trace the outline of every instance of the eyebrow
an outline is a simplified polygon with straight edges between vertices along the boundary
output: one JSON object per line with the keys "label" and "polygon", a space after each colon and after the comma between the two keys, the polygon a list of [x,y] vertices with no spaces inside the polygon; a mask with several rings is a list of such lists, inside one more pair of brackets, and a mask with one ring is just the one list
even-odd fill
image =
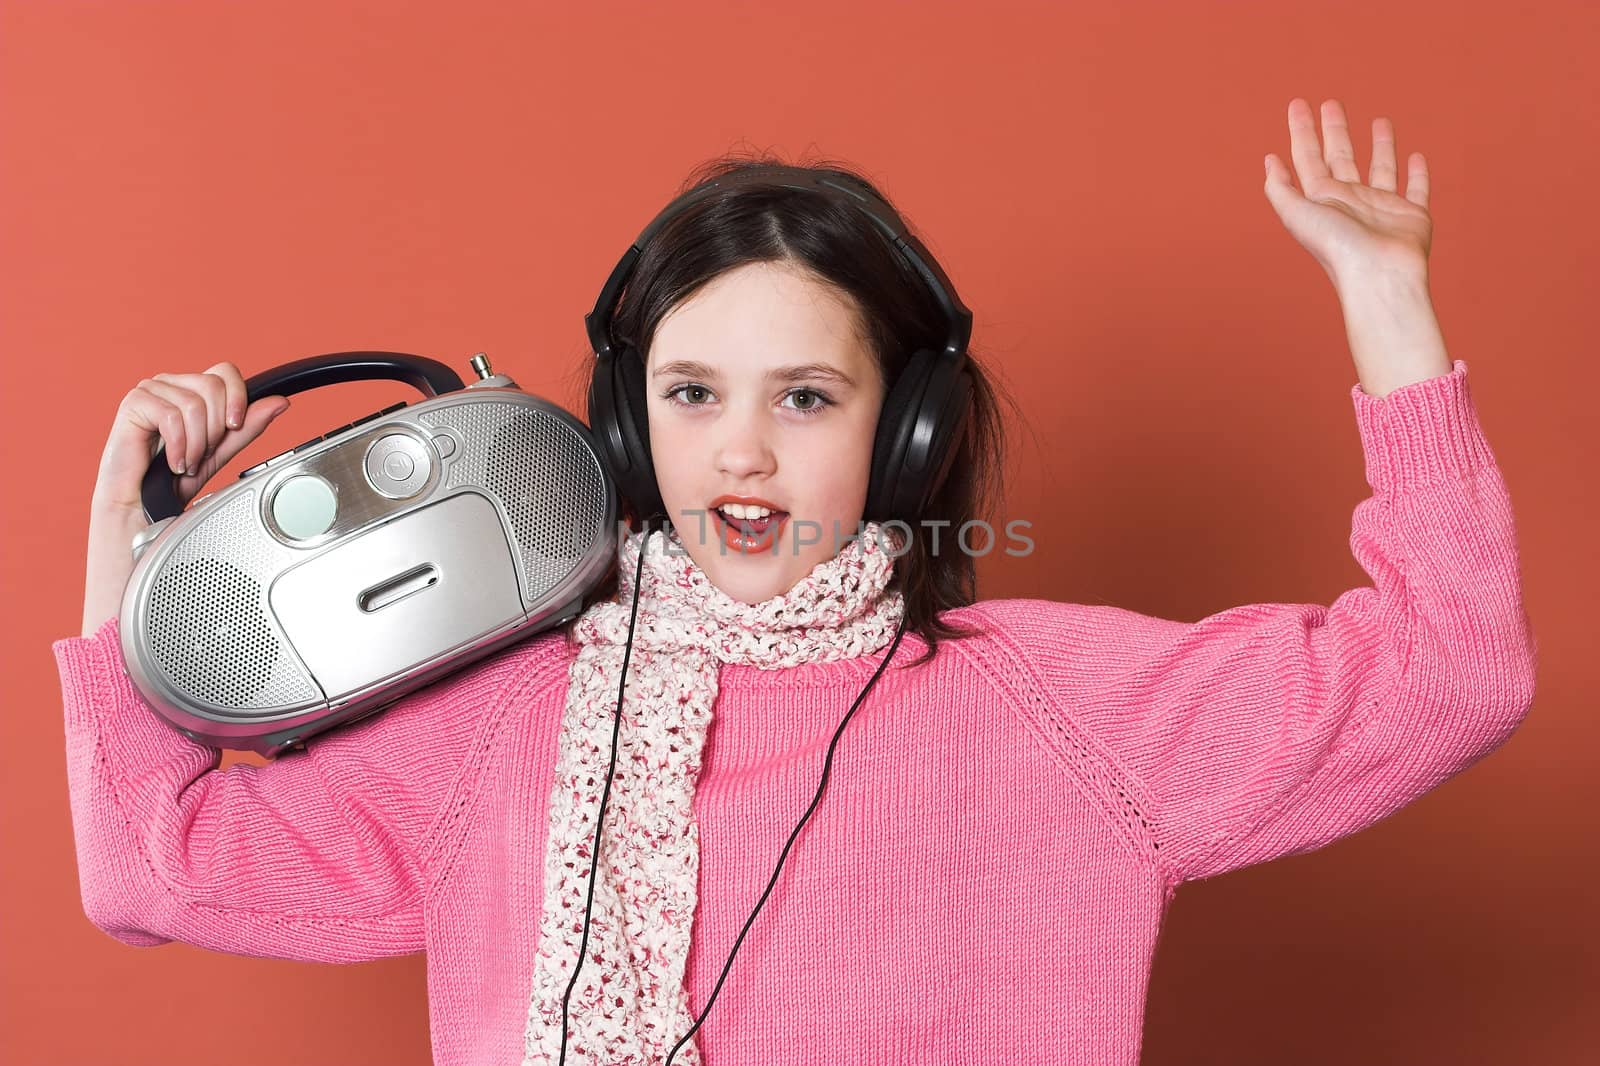
{"label": "eyebrow", "polygon": [[[769,371],[767,376],[770,380],[788,382],[821,378],[852,388],[856,383],[852,378],[834,366],[824,363],[809,363],[780,367]],[[656,369],[652,377],[679,375],[698,377],[714,380],[721,378],[719,372],[705,363],[692,360],[675,360]]]}

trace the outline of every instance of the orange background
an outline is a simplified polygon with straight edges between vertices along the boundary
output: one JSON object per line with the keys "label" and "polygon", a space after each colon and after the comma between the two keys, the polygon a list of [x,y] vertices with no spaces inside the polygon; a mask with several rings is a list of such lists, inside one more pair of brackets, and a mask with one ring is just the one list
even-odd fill
{"label": "orange background", "polygon": [[[1022,403],[1005,516],[1033,521],[1034,555],[983,560],[982,594],[1102,602],[1187,621],[1245,602],[1320,602],[1367,581],[1348,549],[1351,510],[1367,494],[1349,390],[1356,381],[1335,294],[1319,265],[1285,232],[1262,192],[1266,152],[1290,160],[1285,113],[1291,98],[1345,103],[1365,179],[1374,116],[1393,119],[1401,158],[1421,149],[1432,169],[1433,296],[1452,356],[1469,362],[1473,393],[1513,495],[1541,669],[1532,717],[1501,751],[1395,816],[1330,848],[1187,886],[1174,903],[1152,975],[1145,1063],[1576,1063],[1600,1043],[1595,891],[1599,765],[1591,607],[1595,591],[1595,311],[1600,19],[1593,5],[1339,4],[744,4],[94,3],[0,3],[3,410],[15,480],[4,493],[5,683],[0,1058],[9,1063],[427,1063],[423,957],[335,967],[120,945],[88,924],[80,905],[64,774],[59,684],[48,642],[79,631],[88,500],[116,404],[142,377],[233,360],[247,373],[318,352],[375,347],[434,355],[459,370],[481,349],[524,387],[582,413],[583,315],[618,256],[697,161],[743,145],[842,158],[866,170],[903,208],[976,313],[974,347]],[[307,393],[217,480],[330,427],[414,394],[390,382]]]}

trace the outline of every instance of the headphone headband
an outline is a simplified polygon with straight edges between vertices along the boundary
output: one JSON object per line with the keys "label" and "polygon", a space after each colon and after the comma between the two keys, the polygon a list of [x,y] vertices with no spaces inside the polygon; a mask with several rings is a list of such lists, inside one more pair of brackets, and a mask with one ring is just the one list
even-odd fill
{"label": "headphone headband", "polygon": [[610,327],[623,291],[643,251],[661,227],[678,214],[718,190],[756,184],[769,185],[819,192],[857,207],[871,219],[917,272],[940,306],[949,325],[942,353],[947,359],[964,360],[972,329],[972,313],[962,302],[937,261],[884,201],[865,190],[842,182],[829,173],[789,166],[755,166],[738,170],[703,183],[674,199],[649,223],[614,267],[585,323],[591,346],[597,357],[616,356],[619,351]]}

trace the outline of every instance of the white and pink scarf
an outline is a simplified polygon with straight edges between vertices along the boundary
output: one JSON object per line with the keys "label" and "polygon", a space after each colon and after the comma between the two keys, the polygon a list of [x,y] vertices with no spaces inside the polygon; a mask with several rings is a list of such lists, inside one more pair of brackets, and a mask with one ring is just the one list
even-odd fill
{"label": "white and pink scarf", "polygon": [[[524,1066],[553,1066],[561,1060],[563,1004],[582,940],[595,826],[610,761],[616,706],[639,552],[647,545],[611,790],[606,805],[585,960],[568,1004],[566,1062],[575,1066],[659,1066],[694,1024],[683,983],[697,898],[698,836],[692,801],[722,662],[774,669],[870,654],[891,642],[905,610],[901,592],[887,589],[902,539],[874,522],[785,593],[754,605],[737,601],[716,587],[687,553],[675,529],[619,537],[617,596],[591,606],[573,626],[580,650],[571,667],[549,810],[544,902],[526,1030]],[[700,1056],[692,1038],[673,1056],[673,1066],[699,1066]]]}

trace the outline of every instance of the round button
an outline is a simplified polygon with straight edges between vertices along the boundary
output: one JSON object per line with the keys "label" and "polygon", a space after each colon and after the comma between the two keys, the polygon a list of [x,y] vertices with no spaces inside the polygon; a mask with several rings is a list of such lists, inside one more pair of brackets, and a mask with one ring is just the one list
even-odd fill
{"label": "round button", "polygon": [[365,457],[364,468],[368,482],[381,494],[393,499],[402,499],[414,496],[424,489],[434,468],[434,462],[426,445],[408,434],[390,432],[372,443]]}
{"label": "round button", "polygon": [[333,524],[337,511],[337,498],[333,487],[324,479],[315,475],[297,475],[283,482],[275,492],[272,502],[273,517],[283,534],[296,539],[308,539],[326,532]]}
{"label": "round button", "polygon": [[410,477],[414,470],[415,464],[411,457],[402,452],[394,452],[385,457],[383,464],[383,471],[386,476],[396,481],[404,481]]}

